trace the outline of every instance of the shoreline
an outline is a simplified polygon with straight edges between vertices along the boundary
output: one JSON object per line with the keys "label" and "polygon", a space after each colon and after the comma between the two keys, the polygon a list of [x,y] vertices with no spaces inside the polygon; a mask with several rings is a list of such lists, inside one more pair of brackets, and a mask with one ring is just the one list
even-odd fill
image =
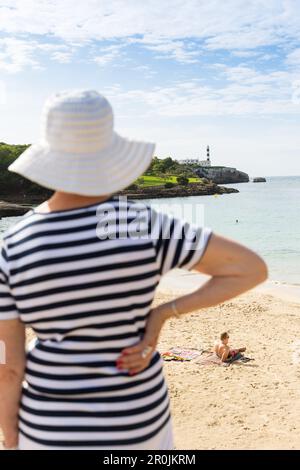
{"label": "shoreline", "polygon": [[[175,269],[166,275],[161,280],[157,290],[158,293],[166,293],[175,294],[179,293],[183,295],[192,291],[198,288],[203,284],[204,284],[209,277],[194,271],[186,271],[178,269]],[[291,284],[284,282],[269,279],[262,284],[256,287],[252,291],[255,293],[270,295],[280,300],[292,302],[300,304],[300,285]]]}
{"label": "shoreline", "polygon": [[[174,269],[163,277],[157,289],[158,292],[164,292],[164,291],[184,294],[192,291],[204,284],[209,277],[194,271],[187,271],[178,269]],[[259,293],[268,294],[283,300],[299,303],[300,305],[300,284],[295,284],[284,281],[269,279],[262,284],[256,287],[252,290]],[[2,244],[2,238],[0,235],[0,248]],[[26,208],[26,212],[30,209]],[[1,215],[0,220],[1,222]]]}

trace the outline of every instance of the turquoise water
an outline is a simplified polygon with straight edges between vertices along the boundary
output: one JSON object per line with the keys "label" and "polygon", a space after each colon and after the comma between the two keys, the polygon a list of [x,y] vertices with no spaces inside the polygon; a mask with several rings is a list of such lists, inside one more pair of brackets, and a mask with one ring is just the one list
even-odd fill
{"label": "turquoise water", "polygon": [[[217,232],[241,242],[260,253],[269,265],[270,279],[300,285],[300,177],[268,177],[266,183],[246,183],[227,186],[238,188],[239,193],[217,196],[208,196],[184,198],[160,199],[155,199],[150,202],[156,205],[178,205],[182,207],[187,204],[191,206],[204,205],[204,223]],[[19,217],[0,219],[0,235],[8,226],[16,221]],[[185,218],[200,223],[200,218],[194,220],[189,214],[184,211]]]}
{"label": "turquoise water", "polygon": [[[300,177],[268,177],[266,183],[252,183],[231,184],[227,186],[236,188],[241,192],[218,196],[207,196],[186,198],[160,199],[158,204],[183,204],[189,202],[194,205],[199,204],[204,204],[204,223],[217,232],[241,242],[260,253],[266,261],[269,267],[270,279],[288,283],[300,285]],[[156,205],[158,200],[151,200]]]}

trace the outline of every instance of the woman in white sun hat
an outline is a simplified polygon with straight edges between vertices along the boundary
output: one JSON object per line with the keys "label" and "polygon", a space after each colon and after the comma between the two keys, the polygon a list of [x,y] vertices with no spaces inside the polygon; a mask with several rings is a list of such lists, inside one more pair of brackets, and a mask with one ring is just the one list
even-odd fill
{"label": "woman in white sun hat", "polygon": [[[121,199],[113,195],[129,185],[148,168],[154,151],[154,144],[126,140],[114,131],[112,109],[108,101],[94,90],[58,93],[47,101],[43,117],[43,133],[41,142],[30,147],[10,166],[11,170],[55,192],[49,199],[23,216],[4,236],[0,260],[0,340],[5,344],[6,364],[0,366],[0,422],[4,435],[4,448],[42,449],[173,449],[173,441],[168,392],[162,369],[162,360],[156,348],[159,333],[167,319],[218,304],[251,288],[266,279],[266,266],[260,257],[243,246],[215,234],[205,227],[195,226],[166,214],[160,214],[148,206]],[[194,292],[151,309],[155,290],[162,276],[175,267],[197,270],[211,276],[210,280]],[[25,326],[33,328],[36,338],[25,355]]]}

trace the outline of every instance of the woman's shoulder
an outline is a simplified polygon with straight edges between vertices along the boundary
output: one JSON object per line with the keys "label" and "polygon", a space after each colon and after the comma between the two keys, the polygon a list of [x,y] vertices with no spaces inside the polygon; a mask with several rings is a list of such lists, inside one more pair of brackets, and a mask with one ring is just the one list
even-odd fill
{"label": "woman's shoulder", "polygon": [[13,237],[29,226],[34,220],[34,213],[32,209],[31,209],[19,218],[16,222],[11,225],[3,232],[2,236],[2,240],[4,241]]}

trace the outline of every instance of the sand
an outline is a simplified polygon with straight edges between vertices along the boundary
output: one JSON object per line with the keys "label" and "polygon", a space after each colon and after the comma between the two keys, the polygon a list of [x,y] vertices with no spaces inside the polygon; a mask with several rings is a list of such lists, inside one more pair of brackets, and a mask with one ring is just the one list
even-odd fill
{"label": "sand", "polygon": [[[234,364],[229,367],[209,366],[201,366],[192,362],[165,362],[165,375],[169,385],[176,449],[300,449],[300,303],[263,292],[258,288],[233,300],[212,308],[186,315],[181,319],[170,320],[164,327],[159,342],[158,349],[162,352],[173,346],[210,348],[219,333],[228,330],[230,337],[231,345],[235,347],[247,346],[247,355],[256,359],[246,364]],[[161,303],[189,290],[198,283],[198,277],[191,277],[188,273],[184,278],[175,273],[161,284],[155,299],[155,303]]]}
{"label": "sand", "polygon": [[[257,289],[216,307],[193,313],[182,318],[170,321],[164,326],[158,348],[162,353],[171,346],[194,347],[211,348],[218,333],[225,331],[230,332],[230,344],[235,347],[247,346],[247,356],[256,359],[246,364],[234,364],[229,367],[210,366],[201,366],[192,362],[165,362],[165,373],[170,392],[176,449],[300,449],[300,303],[284,300],[275,296],[262,293]],[[156,298],[157,303],[163,302],[175,297],[175,291],[165,285],[159,292]]]}

